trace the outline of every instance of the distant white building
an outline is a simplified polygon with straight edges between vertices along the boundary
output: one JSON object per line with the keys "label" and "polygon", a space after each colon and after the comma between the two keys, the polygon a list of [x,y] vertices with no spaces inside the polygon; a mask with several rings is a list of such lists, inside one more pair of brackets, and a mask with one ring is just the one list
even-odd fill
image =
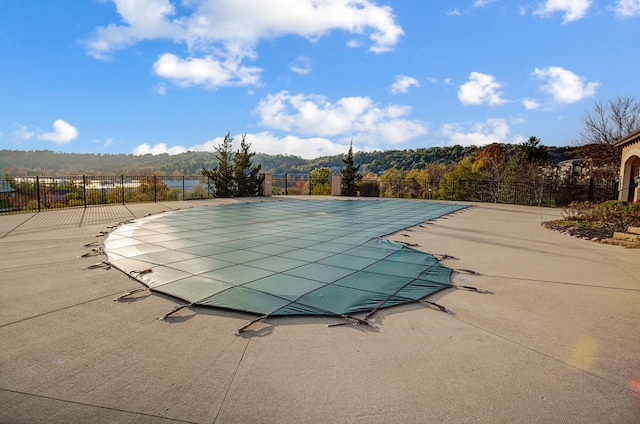
{"label": "distant white building", "polygon": [[586,160],[584,159],[571,159],[560,162],[556,164],[558,174],[563,181],[565,180],[580,179],[586,176],[585,168]]}

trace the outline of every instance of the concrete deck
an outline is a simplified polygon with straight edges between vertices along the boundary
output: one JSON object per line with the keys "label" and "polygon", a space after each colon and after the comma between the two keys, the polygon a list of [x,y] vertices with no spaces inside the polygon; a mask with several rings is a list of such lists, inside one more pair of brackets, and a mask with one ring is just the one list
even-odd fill
{"label": "concrete deck", "polygon": [[491,290],[493,294],[450,289],[430,298],[454,312],[452,316],[416,303],[384,310],[373,316],[377,329],[363,326],[326,327],[339,321],[329,318],[278,318],[259,323],[238,337],[233,334],[252,316],[202,307],[187,309],[164,321],[157,319],[181,302],[145,291],[121,303],[111,299],[140,285],[115,269],[87,268],[106,257],[80,257],[89,250],[84,244],[101,239],[93,236],[119,222],[167,210],[221,204],[216,200],[86,208],[0,217],[0,422],[5,423],[252,423],[354,423],[457,422],[496,423],[639,423],[640,413],[640,251],[570,238],[542,228],[539,223],[560,217],[557,209],[479,204],[457,214],[398,233],[391,238],[418,244],[421,250],[456,257],[445,262],[452,268],[472,270],[480,274],[456,273],[452,282]]}

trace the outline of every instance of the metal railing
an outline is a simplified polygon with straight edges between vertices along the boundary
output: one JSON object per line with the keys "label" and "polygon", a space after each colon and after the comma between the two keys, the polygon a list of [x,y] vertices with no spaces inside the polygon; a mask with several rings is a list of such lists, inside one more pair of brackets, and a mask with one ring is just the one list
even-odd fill
{"label": "metal railing", "polygon": [[83,176],[48,177],[44,176],[28,177],[4,177],[0,190],[0,213],[34,212],[49,209],[76,207],[85,207],[93,205],[134,203],[168,201],[213,198],[212,182],[207,177],[201,176],[162,177],[156,176]]}
{"label": "metal railing", "polygon": [[[35,212],[50,209],[98,205],[169,201],[214,198],[213,182],[205,176],[187,176],[171,177],[149,176],[84,176],[45,177],[4,177],[0,186],[0,213]],[[362,181],[360,195],[368,197],[409,198],[515,204],[554,207],[564,206],[574,201],[591,201],[597,203],[618,198],[618,182],[589,180],[570,183],[550,180],[545,182],[512,182],[488,180],[481,181],[469,180],[435,182],[415,179],[393,180],[374,179]],[[272,194],[301,194],[310,195],[315,192],[309,183],[309,174],[286,173],[272,176]]]}
{"label": "metal railing", "polygon": [[276,174],[272,176],[272,194],[279,195],[289,195],[312,194],[312,188],[310,184],[308,184],[309,180],[309,173],[285,173],[283,174]]}
{"label": "metal railing", "polygon": [[538,206],[557,207],[566,205],[574,201],[591,201],[597,203],[618,198],[618,181],[597,181],[592,179],[576,182],[564,182],[551,180],[538,182],[519,182],[492,180],[467,180],[431,182],[427,180],[405,179],[406,180],[379,181],[380,197],[414,198],[513,204]]}

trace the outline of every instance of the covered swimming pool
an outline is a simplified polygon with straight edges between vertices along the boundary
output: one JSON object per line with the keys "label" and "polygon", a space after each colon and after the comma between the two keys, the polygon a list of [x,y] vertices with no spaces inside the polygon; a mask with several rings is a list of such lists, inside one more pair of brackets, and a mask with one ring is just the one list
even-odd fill
{"label": "covered swimming pool", "polygon": [[401,200],[286,200],[241,203],[180,210],[147,217],[121,226],[111,233],[105,241],[105,249],[110,264],[142,283],[151,290],[173,296],[188,302],[184,306],[203,305],[256,314],[260,317],[298,315],[330,315],[352,318],[354,313],[366,313],[362,320],[381,308],[419,300],[452,285],[449,280],[451,271],[434,257],[404,244],[384,239],[386,235],[464,209],[463,205]]}

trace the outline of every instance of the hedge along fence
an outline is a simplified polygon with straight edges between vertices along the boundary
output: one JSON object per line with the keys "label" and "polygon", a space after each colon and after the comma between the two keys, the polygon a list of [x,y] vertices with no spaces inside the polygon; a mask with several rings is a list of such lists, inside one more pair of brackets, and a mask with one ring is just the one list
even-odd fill
{"label": "hedge along fence", "polygon": [[[404,180],[378,181],[380,197],[436,199],[442,200],[513,204],[554,207],[564,206],[574,201],[591,201],[597,203],[617,199],[618,193],[618,181],[598,181],[591,179],[578,182],[566,183],[551,180],[539,183],[531,182],[511,182],[495,180],[468,180],[431,182],[427,180],[405,179]],[[376,192],[369,187],[368,190]]]}
{"label": "hedge along fence", "polygon": [[156,176],[86,176],[43,177],[4,177],[0,193],[0,213],[31,212],[57,208],[76,207],[85,207],[94,205],[136,203],[213,198],[212,182],[207,177],[201,176],[162,177]]}

